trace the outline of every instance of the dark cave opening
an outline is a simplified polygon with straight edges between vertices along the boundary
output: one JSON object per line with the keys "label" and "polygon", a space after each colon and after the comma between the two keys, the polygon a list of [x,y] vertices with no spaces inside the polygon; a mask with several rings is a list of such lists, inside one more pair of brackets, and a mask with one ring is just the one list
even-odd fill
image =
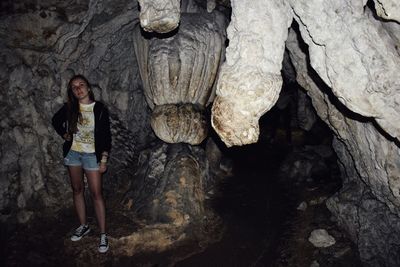
{"label": "dark cave opening", "polygon": [[[222,218],[226,227],[222,238],[219,242],[212,244],[202,252],[180,262],[175,266],[201,266],[212,261],[215,266],[309,266],[315,258],[323,266],[360,266],[356,249],[346,235],[337,227],[324,203],[332,195],[340,189],[342,183],[336,155],[332,147],[333,134],[327,125],[317,116],[313,126],[308,130],[300,129],[297,116],[299,94],[304,94],[304,90],[295,82],[285,82],[278,102],[289,95],[290,101],[280,109],[276,105],[260,119],[260,140],[255,144],[238,147],[227,148],[215,137],[225,156],[232,160],[232,175],[221,182],[210,203]],[[337,240],[336,248],[331,248],[329,253],[319,248],[315,248],[307,239],[311,231],[318,228],[325,228],[334,233]],[[333,257],[336,251],[344,247],[350,248],[344,257]],[[301,203],[307,203],[305,209],[301,208]]]}
{"label": "dark cave opening", "polygon": [[[326,200],[340,190],[342,183],[338,159],[332,146],[334,136],[332,131],[317,115],[306,92],[296,81],[296,74],[286,50],[282,69],[283,85],[279,99],[272,109],[259,119],[260,135],[257,143],[240,147],[226,148],[213,131],[212,135],[225,155],[232,160],[232,177],[223,180],[211,204],[223,218],[226,226],[223,238],[200,253],[178,263],[177,266],[202,266],[212,261],[217,266],[361,266],[357,248],[344,230],[339,227],[325,204]],[[327,86],[310,66],[307,46],[301,37],[297,22],[293,21],[291,28],[296,32],[303,51],[307,55],[309,75],[340,111],[349,116],[362,121],[369,120],[345,108],[332,93],[331,89]],[[328,248],[314,247],[308,239],[314,229],[326,229],[336,240],[336,244]],[[304,122],[311,113],[314,123]],[[308,105],[308,114],[304,114],[304,105]]]}

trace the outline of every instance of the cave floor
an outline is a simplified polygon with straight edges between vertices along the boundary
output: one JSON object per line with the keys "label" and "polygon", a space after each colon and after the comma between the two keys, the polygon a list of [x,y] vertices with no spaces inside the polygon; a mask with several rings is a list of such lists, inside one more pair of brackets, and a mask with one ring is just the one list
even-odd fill
{"label": "cave floor", "polygon": [[[250,145],[232,150],[234,175],[221,181],[219,188],[207,202],[221,218],[222,226],[219,240],[205,246],[194,241],[184,242],[167,251],[157,253],[137,254],[131,257],[117,258],[113,252],[112,242],[110,242],[110,251],[104,255],[93,252],[97,249],[97,236],[98,230],[93,215],[89,216],[89,222],[93,227],[93,233],[81,240],[78,245],[68,240],[68,235],[76,225],[74,214],[71,210],[61,212],[57,217],[36,219],[28,225],[19,225],[13,226],[1,225],[1,242],[6,245],[0,249],[1,266],[213,266],[297,266],[301,267],[318,266],[330,267],[339,266],[361,266],[356,249],[347,236],[331,219],[331,215],[323,202],[317,203],[333,194],[340,186],[340,181],[331,179],[295,186],[291,186],[279,183],[277,176],[277,167],[291,147],[271,144],[268,149]],[[125,236],[139,227],[123,214],[108,208],[108,220],[109,235],[115,238]],[[326,229],[336,240],[336,244],[327,248],[316,248],[307,240],[311,231],[319,228]],[[301,201],[313,201],[317,204],[309,206],[305,211],[296,210]],[[82,249],[89,250],[94,253],[82,253]]]}

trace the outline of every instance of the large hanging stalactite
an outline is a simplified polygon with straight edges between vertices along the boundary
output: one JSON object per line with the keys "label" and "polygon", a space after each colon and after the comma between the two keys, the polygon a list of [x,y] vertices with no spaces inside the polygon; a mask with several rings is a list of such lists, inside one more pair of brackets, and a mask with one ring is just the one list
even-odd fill
{"label": "large hanging stalactite", "polygon": [[266,1],[258,0],[249,5],[244,1],[232,1],[232,20],[228,28],[229,45],[226,54],[226,61],[222,66],[217,88],[217,96],[213,104],[212,125],[223,141],[229,146],[253,143],[258,140],[259,131],[258,122],[259,118],[273,106],[278,98],[282,83],[280,71],[284,52],[284,42],[287,37],[287,29],[290,25],[292,18],[291,12],[287,4],[281,1]]}

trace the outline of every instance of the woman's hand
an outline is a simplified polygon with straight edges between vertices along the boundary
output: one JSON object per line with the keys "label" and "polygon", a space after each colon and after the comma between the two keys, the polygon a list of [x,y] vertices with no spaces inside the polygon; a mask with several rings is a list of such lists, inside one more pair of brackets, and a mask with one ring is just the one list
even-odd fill
{"label": "woman's hand", "polygon": [[103,162],[101,162],[99,168],[99,172],[101,173],[105,173],[107,169],[107,163]]}
{"label": "woman's hand", "polygon": [[67,141],[71,141],[71,135],[69,133],[65,133],[63,136],[63,139]]}
{"label": "woman's hand", "polygon": [[102,158],[101,158],[99,170],[101,174],[102,173],[106,172],[107,168],[107,164],[108,158],[109,155],[107,151],[104,151],[102,154]]}

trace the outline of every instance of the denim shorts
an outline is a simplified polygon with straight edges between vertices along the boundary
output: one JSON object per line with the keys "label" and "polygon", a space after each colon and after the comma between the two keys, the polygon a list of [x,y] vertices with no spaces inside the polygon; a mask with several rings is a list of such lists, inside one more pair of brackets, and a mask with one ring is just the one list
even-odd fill
{"label": "denim shorts", "polygon": [[67,155],[64,159],[64,165],[69,166],[82,166],[83,169],[90,171],[95,171],[99,170],[99,165],[97,162],[96,154],[94,153],[87,153],[70,150]]}

